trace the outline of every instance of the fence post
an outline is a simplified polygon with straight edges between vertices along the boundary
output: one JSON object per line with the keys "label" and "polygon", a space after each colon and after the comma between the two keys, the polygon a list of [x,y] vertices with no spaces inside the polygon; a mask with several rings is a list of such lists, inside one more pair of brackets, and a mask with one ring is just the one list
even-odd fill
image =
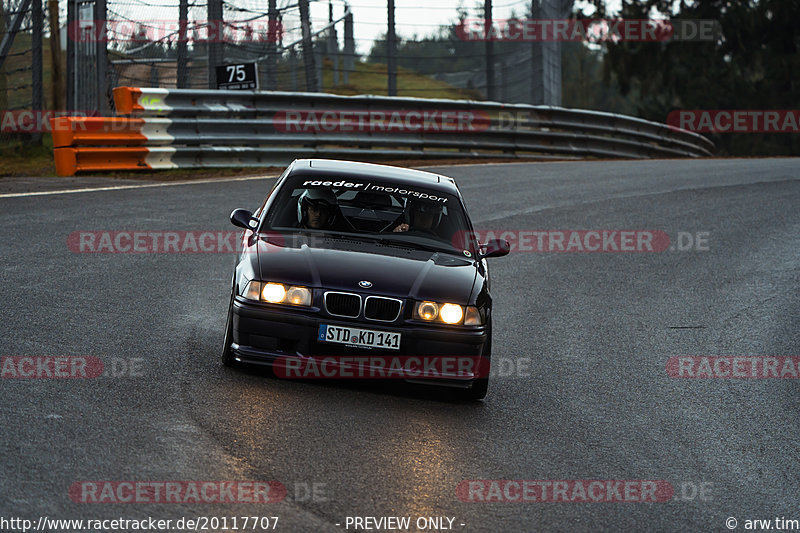
{"label": "fence post", "polygon": [[492,0],[485,0],[484,7],[484,26],[486,74],[486,90],[487,100],[492,101],[496,99],[495,94],[494,61],[493,41],[489,38],[492,27]]}
{"label": "fence post", "polygon": [[348,5],[346,8],[347,12],[345,17],[344,26],[344,53],[343,78],[343,82],[346,86],[349,82],[349,74],[354,68],[355,44],[354,39],[353,16]]}
{"label": "fence post", "polygon": [[327,47],[327,53],[332,63],[332,80],[333,87],[337,87],[339,84],[339,65],[338,42],[336,30],[333,24],[333,6],[331,0],[329,0],[329,22],[330,26],[328,34]]}
{"label": "fence post", "polygon": [[48,11],[50,27],[50,43],[52,91],[52,105],[54,110],[59,111],[64,110],[64,105],[65,89],[63,83],[59,19],[58,0],[49,0],[48,5]]}
{"label": "fence post", "polygon": [[395,9],[394,0],[388,0],[388,17],[387,40],[387,64],[388,86],[388,96],[397,96],[397,83],[396,44],[395,21]]}
{"label": "fence post", "polygon": [[94,9],[96,44],[96,76],[97,110],[101,116],[107,116],[109,113],[109,102],[111,94],[108,85],[108,67],[107,44],[108,36],[106,20],[107,19],[106,0],[95,0],[94,5]]}
{"label": "fence post", "polygon": [[267,47],[266,75],[267,79],[266,86],[266,90],[276,90],[277,86],[276,71],[278,32],[277,24],[278,23],[277,0],[268,0],[268,24]]}
{"label": "fence post", "polygon": [[[34,113],[35,121],[41,123],[37,114],[43,110],[43,56],[42,52],[43,40],[43,23],[42,0],[33,0],[31,13],[32,19],[32,103],[31,108]],[[41,144],[42,138],[42,133],[38,128],[34,128],[31,138],[32,143],[37,144]]]}
{"label": "fence post", "polygon": [[291,86],[291,91],[298,91],[297,61],[296,51],[293,46],[290,51],[290,64]]}
{"label": "fence post", "polygon": [[[5,68],[0,65],[0,110],[5,110],[8,108],[7,99],[7,84]],[[4,7],[3,4],[3,0],[0,0],[0,26],[4,31],[7,26]]]}
{"label": "fence post", "polygon": [[318,86],[318,82],[316,78],[316,72],[315,61],[311,31],[309,8],[309,4],[308,0],[298,0],[299,5],[302,33],[302,48],[306,79],[306,90],[310,92],[317,91]]}
{"label": "fence post", "polygon": [[66,29],[67,33],[66,98],[66,111],[77,111],[75,86],[76,74],[75,69],[76,47],[76,38],[80,38],[81,32],[76,28],[78,17],[77,8],[77,0],[67,0],[67,22]]}
{"label": "fence post", "polygon": [[179,27],[177,47],[177,78],[176,82],[177,88],[188,88],[187,64],[188,60],[187,38],[188,16],[188,0],[180,0],[179,5]]}
{"label": "fence post", "polygon": [[208,0],[208,4],[207,8],[209,29],[208,54],[208,81],[209,89],[217,89],[216,67],[221,61],[224,38],[224,30],[222,6],[222,0]]}

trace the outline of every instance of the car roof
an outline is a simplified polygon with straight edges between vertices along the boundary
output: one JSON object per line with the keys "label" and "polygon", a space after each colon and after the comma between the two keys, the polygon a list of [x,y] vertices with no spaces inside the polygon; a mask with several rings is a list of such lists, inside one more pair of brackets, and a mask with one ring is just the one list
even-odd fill
{"label": "car roof", "polygon": [[320,159],[298,159],[293,162],[289,177],[300,173],[304,176],[317,176],[328,179],[353,177],[363,179],[376,179],[401,185],[414,185],[427,187],[433,189],[458,195],[458,191],[453,178],[419,170],[383,165],[342,160]]}

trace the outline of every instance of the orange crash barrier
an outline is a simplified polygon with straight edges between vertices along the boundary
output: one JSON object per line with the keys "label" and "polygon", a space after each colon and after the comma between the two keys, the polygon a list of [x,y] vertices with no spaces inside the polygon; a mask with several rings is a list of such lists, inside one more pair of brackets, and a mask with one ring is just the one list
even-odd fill
{"label": "orange crash barrier", "polygon": [[146,161],[150,154],[150,149],[143,147],[122,147],[116,148],[112,147],[88,148],[62,147],[53,149],[57,174],[61,176],[71,176],[80,171],[127,170],[137,170],[153,168]]}

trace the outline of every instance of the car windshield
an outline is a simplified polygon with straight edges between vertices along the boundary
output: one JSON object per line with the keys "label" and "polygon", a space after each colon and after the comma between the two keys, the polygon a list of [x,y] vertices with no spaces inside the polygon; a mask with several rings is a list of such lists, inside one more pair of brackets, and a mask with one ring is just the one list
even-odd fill
{"label": "car windshield", "polygon": [[376,238],[385,243],[426,248],[460,254],[471,247],[464,241],[470,230],[466,216],[458,197],[448,193],[415,185],[400,185],[375,179],[347,178],[338,177],[322,178],[293,177],[284,185],[266,217],[262,231],[283,232],[321,232],[363,237],[371,240]]}

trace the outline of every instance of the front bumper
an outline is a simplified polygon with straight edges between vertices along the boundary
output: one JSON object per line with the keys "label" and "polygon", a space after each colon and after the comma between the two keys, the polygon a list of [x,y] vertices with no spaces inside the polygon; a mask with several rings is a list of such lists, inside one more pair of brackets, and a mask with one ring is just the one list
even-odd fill
{"label": "front bumper", "polygon": [[[343,319],[327,315],[316,309],[278,308],[235,298],[233,304],[233,339],[232,350],[236,360],[244,363],[273,366],[280,366],[290,357],[308,358],[312,357],[388,355],[401,356],[448,356],[489,357],[486,353],[490,335],[488,326],[463,328],[456,326],[442,326],[411,323],[402,319],[396,323],[388,324],[372,321]],[[338,344],[322,343],[317,340],[320,324],[325,324],[403,333],[399,350],[368,349]],[[406,378],[405,381],[463,388],[469,387],[479,375],[472,374],[443,374],[440,378],[418,380]]]}

